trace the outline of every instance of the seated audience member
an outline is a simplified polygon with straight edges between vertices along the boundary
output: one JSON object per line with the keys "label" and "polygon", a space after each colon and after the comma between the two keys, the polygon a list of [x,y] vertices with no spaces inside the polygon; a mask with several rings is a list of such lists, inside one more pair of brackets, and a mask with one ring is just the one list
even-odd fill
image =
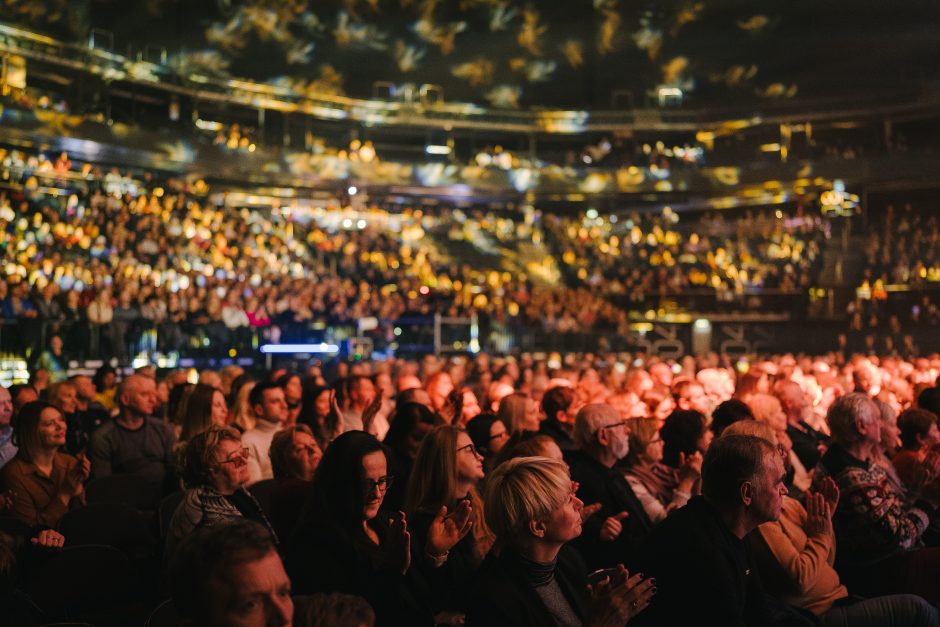
{"label": "seated audience member", "polygon": [[218,388],[199,383],[186,390],[179,404],[177,422],[180,426],[180,442],[184,443],[213,426],[220,427],[226,426],[228,418],[228,408],[223,394]]}
{"label": "seated audience member", "polygon": [[588,505],[601,504],[600,511],[585,522],[584,531],[574,543],[592,569],[611,566],[625,560],[652,527],[652,522],[621,471],[614,466],[629,453],[628,425],[613,407],[603,404],[588,404],[578,412],[575,423],[574,438],[579,450],[572,452],[566,459],[570,466],[571,478],[579,484],[578,497]]}
{"label": "seated audience member", "polygon": [[404,494],[410,477],[411,469],[423,438],[436,426],[442,423],[440,418],[424,405],[416,403],[406,403],[397,407],[388,433],[383,443],[389,455],[389,472],[397,478],[384,495],[384,506],[391,511],[396,511],[401,508],[404,501]]}
{"label": "seated audience member", "polygon": [[893,489],[904,499],[908,493],[908,486],[898,473],[893,461],[898,451],[900,444],[900,432],[898,426],[898,416],[896,411],[891,405],[877,399],[872,399],[877,408],[880,421],[881,434],[879,443],[872,451],[872,462],[880,466],[884,470]]}
{"label": "seated audience member", "polygon": [[816,466],[828,441],[828,437],[815,429],[806,422],[810,405],[805,393],[798,383],[790,380],[780,380],[774,384],[774,394],[779,401],[787,421],[786,431],[792,443],[792,449],[805,469],[812,470]]}
{"label": "seated audience member", "polygon": [[870,595],[906,592],[921,595],[933,603],[940,599],[940,589],[936,584],[940,577],[940,548],[919,549],[922,537],[930,522],[930,513],[935,513],[940,502],[940,482],[932,482],[920,495],[921,500],[916,507],[908,505],[891,485],[883,468],[872,462],[873,450],[880,444],[881,430],[878,409],[870,398],[860,393],[850,393],[836,400],[830,407],[827,417],[831,432],[832,443],[816,468],[814,486],[831,476],[840,490],[841,498],[832,520],[839,546],[837,567],[846,584],[859,594]]}
{"label": "seated audience member", "polygon": [[353,375],[347,382],[349,393],[349,406],[342,414],[343,431],[364,430],[363,414],[376,398],[377,392],[374,384],[369,378],[363,375]]}
{"label": "seated audience member", "polygon": [[484,478],[483,459],[464,430],[450,425],[442,425],[433,429],[423,440],[417,456],[405,495],[404,510],[407,516],[412,540],[417,547],[426,546],[432,532],[441,533],[431,528],[442,517],[454,516],[455,521],[467,521],[458,531],[465,534],[447,553],[439,554],[426,553],[416,557],[411,570],[426,588],[428,595],[426,603],[435,615],[441,612],[464,614],[467,610],[467,589],[492,544],[493,539],[485,523],[482,502],[477,490]]}
{"label": "seated audience member", "polygon": [[[917,407],[929,411],[940,418],[940,387],[939,386],[929,387],[921,391],[917,398]],[[940,376],[937,376],[937,383],[940,383]]]}
{"label": "seated audience member", "polygon": [[25,404],[39,400],[39,393],[32,385],[26,384],[13,384],[8,390],[12,398],[14,413],[18,413]]}
{"label": "seated audience member", "polygon": [[294,613],[291,586],[271,535],[263,526],[249,520],[237,519],[196,530],[181,542],[171,561],[169,577],[172,599],[183,627],[291,627]]}
{"label": "seated audience member", "polygon": [[455,390],[453,380],[447,372],[439,371],[429,376],[425,387],[431,402],[431,410],[442,416],[446,412],[445,407],[448,401],[448,397]]}
{"label": "seated audience member", "polygon": [[539,412],[538,405],[526,394],[515,392],[504,397],[500,402],[497,414],[502,421],[509,429],[510,433],[515,433],[522,430],[539,431]]}
{"label": "seated audience member", "polygon": [[582,625],[596,627],[622,627],[646,608],[656,591],[655,582],[638,575],[630,576],[621,566],[602,573],[589,582],[587,570],[578,553],[566,545],[582,533],[582,503],[575,494],[574,485],[563,462],[540,457],[513,458],[497,468],[487,482],[485,490],[486,521],[496,536],[498,550],[490,553],[480,570],[469,606],[467,624],[485,626],[539,627],[549,625]]}
{"label": "seated audience member", "polygon": [[13,441],[13,428],[12,424],[13,410],[13,403],[11,394],[7,388],[0,387],[0,470],[16,455],[17,448]]}
{"label": "seated audience member", "polygon": [[284,426],[288,426],[296,424],[301,411],[302,401],[302,381],[300,375],[293,373],[288,373],[276,379],[276,384],[283,389],[288,412],[288,416]]}
{"label": "seated audience member", "polygon": [[474,392],[468,387],[463,387],[460,392],[462,396],[461,413],[459,424],[464,427],[472,419],[481,414],[482,410],[478,399]]}
{"label": "seated audience member", "polygon": [[73,375],[69,380],[75,386],[77,394],[76,398],[79,420],[89,435],[99,426],[110,419],[110,412],[96,400],[97,391],[91,378],[84,375]]}
{"label": "seated audience member", "polygon": [[339,436],[326,451],[316,474],[303,517],[293,533],[287,550],[288,566],[295,593],[342,592],[364,597],[375,609],[378,625],[416,625],[431,624],[430,610],[418,602],[405,577],[411,566],[413,552],[421,559],[446,554],[460,539],[469,511],[465,510],[463,520],[457,515],[446,519],[439,512],[431,524],[425,545],[412,548],[404,512],[390,516],[380,512],[386,491],[393,478],[388,472],[388,462],[382,446],[374,436],[361,431],[350,431]]}
{"label": "seated audience member", "polygon": [[232,403],[232,418],[230,425],[238,430],[243,434],[248,431],[255,428],[257,421],[254,410],[250,402],[251,391],[257,385],[256,381],[248,379],[242,382],[234,396]]}
{"label": "seated audience member", "polygon": [[76,458],[59,450],[65,445],[67,428],[61,410],[49,403],[41,401],[26,404],[17,415],[13,438],[18,450],[14,458],[0,470],[0,492],[12,494],[12,502],[6,514],[31,525],[54,526],[67,511],[71,503],[81,499],[84,492],[84,482],[89,478],[89,461],[82,455]]}
{"label": "seated audience member", "polygon": [[902,448],[892,459],[893,464],[901,481],[910,488],[919,488],[931,471],[925,467],[925,461],[936,445],[940,443],[940,431],[937,426],[938,417],[929,411],[917,408],[911,408],[904,411],[898,416],[897,421]]}
{"label": "seated audience member", "polygon": [[247,518],[263,524],[277,541],[271,527],[257,502],[245,488],[247,481],[247,455],[236,430],[228,427],[211,427],[190,440],[185,447],[182,475],[187,489],[184,498],[174,513],[170,523],[167,538],[167,546],[169,555],[182,539],[198,528],[234,519]]}
{"label": "seated audience member", "polygon": [[314,379],[304,380],[300,415],[298,417],[298,423],[307,425],[311,430],[321,450],[325,451],[328,446],[342,431],[341,413],[336,403],[333,391],[330,387],[317,385]]}
{"label": "seated audience member", "polygon": [[61,410],[66,421],[67,431],[65,452],[74,455],[86,449],[93,428],[87,432],[77,412],[77,390],[75,385],[69,381],[63,380],[49,385],[46,391],[46,399]]}
{"label": "seated audience member", "polygon": [[689,501],[688,505],[674,512],[656,527],[646,540],[634,563],[645,573],[655,578],[659,593],[638,623],[652,625],[744,625],[758,627],[774,624],[744,541],[745,536],[759,525],[779,518],[785,490],[783,462],[773,447],[761,439],[747,436],[728,435],[714,441],[705,456],[702,469],[702,495]]}
{"label": "seated audience member", "polygon": [[662,464],[663,450],[663,441],[659,434],[657,420],[646,418],[637,418],[629,420],[629,452],[622,462],[626,480],[641,503],[649,519],[654,523],[661,521],[671,512],[685,505],[688,501],[700,488],[702,454],[697,451],[686,457],[680,454],[681,463],[677,470]]}
{"label": "seated audience member", "polygon": [[702,385],[693,379],[682,377],[674,381],[672,387],[672,395],[675,401],[677,410],[688,411],[695,411],[707,416],[710,412],[709,400]]}
{"label": "seated audience member", "polygon": [[707,427],[707,420],[702,412],[687,410],[675,410],[668,416],[660,429],[660,436],[663,441],[663,463],[671,468],[678,469],[681,465],[682,461],[697,452],[704,455],[707,451],[714,437],[713,433]]}
{"label": "seated audience member", "polygon": [[299,518],[314,475],[323,455],[309,427],[302,424],[298,424],[276,433],[271,443],[270,456],[274,480],[260,482],[253,485],[250,491],[259,502],[279,537],[286,539]]}
{"label": "seated audience member", "polygon": [[510,438],[506,425],[494,413],[484,412],[469,421],[466,426],[468,434],[471,438],[477,451],[484,457],[484,471],[489,472],[493,466],[494,460]]}
{"label": "seated audience member", "polygon": [[155,402],[155,384],[153,379],[140,375],[132,375],[122,382],[118,395],[120,413],[115,419],[100,426],[92,435],[89,446],[92,465],[91,473],[92,479],[118,474],[135,474],[157,486],[164,486],[168,478],[172,476],[175,437],[171,426],[161,420],[151,417]]}
{"label": "seated audience member", "polygon": [[275,433],[282,429],[288,419],[288,411],[283,389],[275,383],[261,382],[254,386],[249,395],[249,402],[256,419],[255,427],[242,434],[242,443],[248,450],[248,484],[273,477],[269,454],[270,445]]}
{"label": "seated audience member", "polygon": [[813,467],[805,468],[793,449],[788,434],[787,418],[778,399],[770,394],[755,393],[750,396],[748,402],[753,412],[755,421],[769,425],[775,432],[778,440],[787,450],[788,457],[785,464],[788,471],[788,480],[787,485],[795,491],[805,492],[811,484]]}
{"label": "seated audience member", "polygon": [[753,414],[749,406],[744,402],[736,398],[732,398],[721,403],[716,407],[712,414],[712,421],[710,426],[715,438],[719,437],[728,426],[736,422],[743,420],[753,419]]}
{"label": "seated audience member", "polygon": [[541,423],[539,427],[540,432],[553,438],[563,452],[575,449],[574,441],[572,437],[574,421],[580,407],[576,401],[576,391],[569,387],[559,385],[546,391],[542,399],[542,409],[546,417]]}
{"label": "seated audience member", "polygon": [[[766,591],[787,604],[807,610],[819,618],[822,625],[852,625],[878,627],[921,625],[939,626],[940,614],[923,599],[914,595],[893,595],[864,599],[852,599],[833,567],[836,550],[836,543],[831,518],[839,500],[838,488],[830,477],[820,483],[821,492],[806,494],[807,508],[789,496],[784,497],[779,520],[766,522],[758,526],[758,531],[747,536],[754,560],[760,571],[761,583]],[[761,438],[779,450],[776,435],[769,426],[753,421],[742,421],[726,429],[726,435],[747,435]]]}
{"label": "seated audience member", "polygon": [[551,437],[537,432],[529,431],[521,431],[511,436],[496,458],[494,468],[508,460],[519,457],[545,457],[557,460],[564,461],[564,455],[561,449]]}

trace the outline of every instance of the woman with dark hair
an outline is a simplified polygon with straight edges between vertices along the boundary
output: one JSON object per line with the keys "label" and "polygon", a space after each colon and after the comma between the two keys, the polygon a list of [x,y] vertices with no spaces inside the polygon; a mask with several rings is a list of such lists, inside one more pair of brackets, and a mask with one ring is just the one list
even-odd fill
{"label": "woman with dark hair", "polygon": [[507,427],[494,413],[484,412],[469,421],[466,426],[467,432],[473,442],[476,449],[484,458],[484,471],[489,472],[495,465],[495,458],[510,438]]}
{"label": "woman with dark hair", "polygon": [[228,520],[244,517],[263,524],[277,541],[276,535],[257,501],[245,488],[248,481],[248,454],[237,431],[233,428],[212,426],[207,430],[194,436],[187,444],[183,456],[182,478],[187,488],[185,496],[171,519],[167,539],[167,554],[172,555],[175,546],[186,536],[197,528]]}
{"label": "woman with dark hair", "polygon": [[284,390],[285,398],[288,409],[288,419],[285,425],[289,426],[297,423],[300,414],[302,410],[302,400],[303,393],[301,376],[295,373],[287,373],[277,379],[276,384]]}
{"label": "woman with dark hair", "polygon": [[342,431],[342,425],[341,414],[335,399],[335,394],[330,387],[317,384],[314,378],[303,379],[300,412],[297,419],[298,424],[307,425],[312,431],[320,448],[325,451],[329,445]]}
{"label": "woman with dark hair", "polygon": [[177,406],[176,422],[181,426],[180,442],[187,442],[200,433],[204,432],[211,427],[225,427],[228,417],[228,407],[223,393],[217,388],[202,383],[198,383],[187,389]]}
{"label": "woman with dark hair", "polygon": [[707,428],[707,421],[703,414],[694,410],[675,410],[667,418],[660,431],[660,436],[663,441],[663,452],[662,463],[672,468],[679,468],[687,458],[697,451],[704,455],[715,435]]}
{"label": "woman with dark hair", "polygon": [[404,501],[404,493],[410,477],[412,467],[423,438],[437,425],[442,424],[441,419],[424,405],[417,403],[407,403],[397,408],[384,441],[388,451],[391,471],[398,479],[385,496],[386,507],[392,510],[400,509]]}
{"label": "woman with dark hair", "polygon": [[736,422],[744,420],[754,420],[752,409],[744,402],[738,399],[733,398],[725,401],[719,404],[712,413],[712,421],[710,426],[715,438],[720,437],[724,429]]}
{"label": "woman with dark hair", "polygon": [[[394,478],[388,471],[388,461],[382,445],[373,435],[360,431],[350,431],[339,436],[326,451],[317,471],[303,517],[294,532],[288,547],[288,569],[295,593],[341,592],[365,597],[376,612],[378,625],[431,625],[431,618],[427,609],[417,602],[405,578],[412,562],[411,541],[404,512],[390,517],[380,512],[388,488]],[[438,556],[448,552],[461,537],[454,516],[447,520],[439,514],[431,525],[426,543],[414,551],[422,555]]]}
{"label": "woman with dark hair", "polygon": [[54,405],[40,400],[25,404],[17,415],[14,429],[13,442],[18,448],[17,454],[0,472],[0,492],[13,491],[13,502],[8,514],[29,524],[54,526],[66,512],[73,500],[81,498],[84,492],[84,483],[90,475],[90,463],[83,454],[73,457],[58,450],[65,445],[67,429],[63,413]]}
{"label": "woman with dark hair", "polygon": [[413,566],[414,575],[423,579],[430,594],[426,602],[435,614],[442,611],[463,614],[467,611],[467,589],[479,566],[491,547],[494,539],[484,521],[482,501],[478,489],[484,477],[483,460],[467,433],[461,428],[450,425],[442,425],[433,429],[421,443],[407,487],[404,508],[409,520],[412,537],[417,547],[426,545],[431,526],[441,517],[451,515],[457,520],[463,520],[460,531],[465,534],[449,553],[418,555]]}

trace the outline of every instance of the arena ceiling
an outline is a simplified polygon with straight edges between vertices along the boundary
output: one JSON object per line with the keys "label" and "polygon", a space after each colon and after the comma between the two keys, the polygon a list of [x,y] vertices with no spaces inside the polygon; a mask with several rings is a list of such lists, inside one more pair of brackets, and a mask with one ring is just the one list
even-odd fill
{"label": "arena ceiling", "polygon": [[685,102],[708,106],[732,103],[791,100],[849,99],[856,95],[907,95],[940,77],[940,4],[933,2],[888,3],[881,0],[653,0],[559,0],[555,2],[512,0],[160,0],[2,0],[0,19],[64,39],[85,40],[95,28],[112,33],[116,51],[167,49],[168,61],[181,69],[242,77],[359,97],[372,97],[378,82],[440,85],[447,101],[465,101],[501,107],[609,108],[645,105],[663,86],[681,90]]}

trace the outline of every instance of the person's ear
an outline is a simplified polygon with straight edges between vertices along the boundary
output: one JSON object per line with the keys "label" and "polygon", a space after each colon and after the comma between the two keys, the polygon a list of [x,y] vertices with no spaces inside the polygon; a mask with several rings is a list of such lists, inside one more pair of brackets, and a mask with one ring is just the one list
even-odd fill
{"label": "person's ear", "polygon": [[535,519],[530,519],[528,527],[530,533],[534,536],[538,538],[544,538],[546,531],[546,526],[543,520]]}
{"label": "person's ear", "polygon": [[597,430],[595,437],[598,444],[602,447],[606,447],[609,442],[609,437],[608,430],[602,428]]}
{"label": "person's ear", "polygon": [[748,481],[741,484],[740,489],[740,495],[742,503],[746,506],[750,506],[753,501],[754,497],[754,485],[749,481]]}

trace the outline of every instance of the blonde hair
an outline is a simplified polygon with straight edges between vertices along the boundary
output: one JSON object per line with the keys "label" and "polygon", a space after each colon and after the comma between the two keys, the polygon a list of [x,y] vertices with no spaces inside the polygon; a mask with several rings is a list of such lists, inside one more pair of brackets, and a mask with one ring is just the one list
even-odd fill
{"label": "blonde hair", "polygon": [[548,518],[552,512],[562,507],[570,496],[572,485],[567,466],[564,462],[544,457],[522,457],[508,460],[493,471],[486,484],[484,496],[486,522],[495,535],[498,543],[502,545],[519,545],[527,536],[530,521]]}
{"label": "blonde hair", "polygon": [[233,415],[232,424],[236,426],[244,432],[248,431],[255,428],[257,421],[256,415],[249,399],[251,391],[256,385],[256,381],[248,381],[239,388],[233,407]]}

